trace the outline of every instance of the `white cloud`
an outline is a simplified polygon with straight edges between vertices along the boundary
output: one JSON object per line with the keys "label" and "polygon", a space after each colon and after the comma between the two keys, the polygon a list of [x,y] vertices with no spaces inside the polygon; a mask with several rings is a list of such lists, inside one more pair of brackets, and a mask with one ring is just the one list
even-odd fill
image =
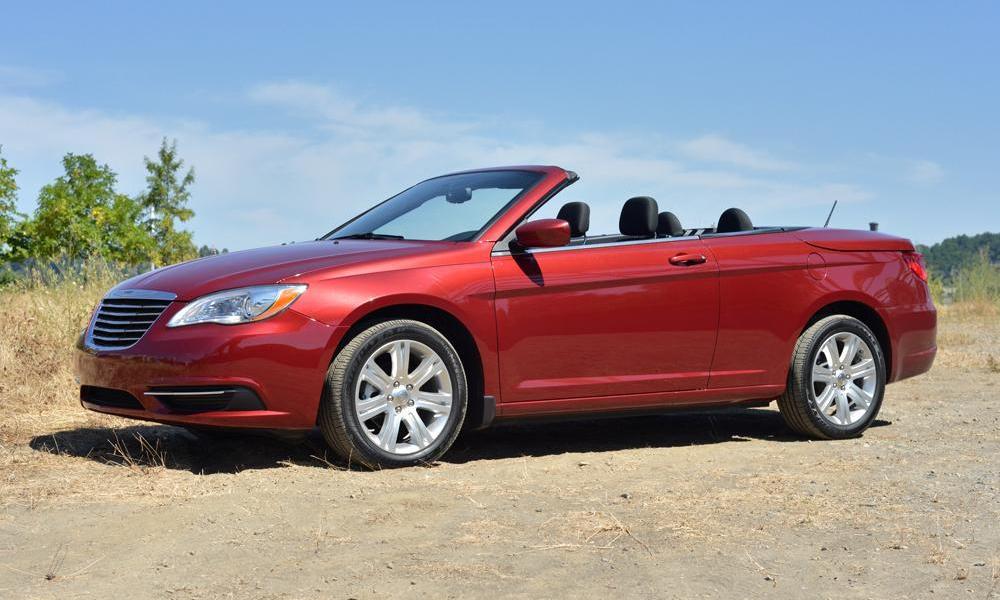
{"label": "white cloud", "polygon": [[461,169],[508,164],[557,164],[581,173],[582,181],[569,189],[564,200],[582,199],[592,203],[595,227],[613,231],[622,202],[631,195],[647,194],[659,198],[663,207],[678,211],[686,222],[709,226],[726,206],[743,206],[766,221],[783,223],[782,212],[840,201],[864,201],[871,194],[851,184],[812,180],[766,153],[718,136],[707,136],[678,144],[653,135],[629,135],[613,132],[587,132],[571,138],[546,136],[544,126],[456,120],[413,108],[362,102],[328,87],[296,82],[257,85],[232,107],[239,111],[245,104],[273,106],[302,120],[303,127],[279,126],[266,122],[255,128],[229,129],[190,119],[166,119],[70,107],[32,97],[0,94],[0,143],[12,164],[21,170],[21,210],[30,212],[39,187],[60,174],[59,158],[66,152],[89,152],[119,172],[121,190],[136,194],[144,184],[142,156],[154,154],[162,137],[178,138],[181,155],[197,169],[191,204],[197,215],[191,225],[197,241],[235,249],[315,237],[376,202],[423,178]]}
{"label": "white cloud", "polygon": [[795,168],[792,163],[776,159],[765,152],[754,149],[716,134],[708,134],[679,144],[679,148],[684,155],[697,160],[732,165],[756,170],[769,171],[785,171]]}
{"label": "white cloud", "polygon": [[943,180],[945,175],[945,171],[942,166],[935,162],[928,160],[913,160],[908,163],[904,177],[907,182],[918,185],[933,185]]}
{"label": "white cloud", "polygon": [[339,134],[368,137],[380,135],[387,132],[397,136],[406,137],[431,134],[455,134],[470,130],[471,126],[432,118],[422,112],[410,107],[364,105],[339,93],[331,87],[293,81],[277,83],[267,83],[256,86],[250,90],[249,97],[253,101],[282,108],[306,118],[319,118],[327,128]]}

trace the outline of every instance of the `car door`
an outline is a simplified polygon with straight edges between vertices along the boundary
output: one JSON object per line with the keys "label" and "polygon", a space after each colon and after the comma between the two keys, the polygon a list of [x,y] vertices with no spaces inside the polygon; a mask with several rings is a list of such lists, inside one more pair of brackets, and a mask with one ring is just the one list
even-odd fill
{"label": "car door", "polygon": [[494,268],[502,403],[511,403],[603,397],[614,404],[649,403],[649,394],[706,388],[715,344],[719,309],[717,269],[714,259],[697,237],[633,241],[517,251],[495,251],[492,258]]}
{"label": "car door", "polygon": [[[752,234],[721,234],[705,236],[704,241],[719,265],[720,311],[718,346],[714,357],[709,388],[714,389],[785,384],[791,357],[803,326],[816,308],[814,304],[823,292],[830,293],[830,282],[826,280],[826,268],[822,258],[792,232],[778,232],[756,232]],[[810,260],[817,260],[822,267],[810,268]]]}

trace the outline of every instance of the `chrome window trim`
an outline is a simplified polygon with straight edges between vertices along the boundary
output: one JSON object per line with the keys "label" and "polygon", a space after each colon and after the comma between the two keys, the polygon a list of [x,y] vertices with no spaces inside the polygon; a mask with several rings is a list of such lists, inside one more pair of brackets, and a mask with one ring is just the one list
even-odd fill
{"label": "chrome window trim", "polygon": [[701,240],[700,236],[685,236],[681,237],[673,237],[642,239],[603,243],[588,245],[564,246],[545,248],[528,248],[515,251],[505,250],[496,250],[492,251],[491,256],[505,256],[579,250],[598,249],[613,247],[688,241]]}

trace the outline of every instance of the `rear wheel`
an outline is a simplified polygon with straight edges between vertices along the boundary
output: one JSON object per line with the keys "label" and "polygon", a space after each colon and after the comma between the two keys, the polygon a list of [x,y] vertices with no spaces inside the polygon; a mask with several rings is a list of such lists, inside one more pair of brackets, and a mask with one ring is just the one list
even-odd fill
{"label": "rear wheel", "polygon": [[779,409],[787,424],[797,432],[817,439],[840,439],[859,436],[874,420],[881,406],[886,378],[885,359],[877,338],[865,324],[855,318],[844,315],[834,315],[820,320],[801,335],[795,348],[786,391],[778,400]]}
{"label": "rear wheel", "polygon": [[467,382],[462,362],[450,342],[440,333],[426,324],[410,320],[394,320],[377,324],[358,334],[339,352],[329,369],[325,391],[320,408],[319,425],[328,444],[348,462],[360,463],[370,468],[408,466],[434,461],[446,452],[457,436],[465,414],[467,402]]}

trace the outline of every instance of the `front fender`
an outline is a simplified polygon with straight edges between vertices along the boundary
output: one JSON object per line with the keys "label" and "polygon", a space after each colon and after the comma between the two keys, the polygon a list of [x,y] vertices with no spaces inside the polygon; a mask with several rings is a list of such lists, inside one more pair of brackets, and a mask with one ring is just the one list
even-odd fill
{"label": "front fender", "polygon": [[308,281],[309,291],[296,302],[294,309],[313,319],[346,331],[373,313],[388,308],[409,306],[430,307],[449,314],[469,332],[475,343],[481,359],[486,394],[497,396],[499,391],[496,321],[494,310],[495,287],[491,264],[484,262],[430,267],[370,273]]}

